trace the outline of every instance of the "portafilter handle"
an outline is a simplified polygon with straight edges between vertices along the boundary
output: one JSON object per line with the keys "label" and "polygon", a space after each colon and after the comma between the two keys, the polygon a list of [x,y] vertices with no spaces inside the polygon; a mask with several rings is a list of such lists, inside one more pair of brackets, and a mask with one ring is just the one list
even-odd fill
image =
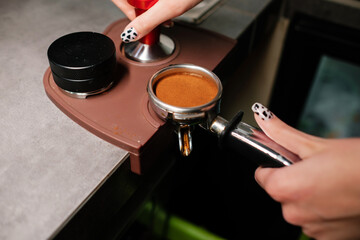
{"label": "portafilter handle", "polygon": [[[135,12],[136,16],[138,16],[142,14],[152,7],[158,0],[127,0],[129,4],[133,6],[135,8]],[[159,26],[158,26],[138,41],[141,42],[141,43],[149,45],[153,45],[159,42],[160,30]]]}
{"label": "portafilter handle", "polygon": [[219,144],[222,148],[231,150],[239,154],[250,158],[263,167],[280,167],[292,165],[294,163],[300,161],[300,157],[286,149],[272,140],[261,130],[245,123],[241,121],[244,113],[241,111],[229,122],[222,117],[218,116],[213,120],[210,126],[210,131],[216,134],[219,138]]}

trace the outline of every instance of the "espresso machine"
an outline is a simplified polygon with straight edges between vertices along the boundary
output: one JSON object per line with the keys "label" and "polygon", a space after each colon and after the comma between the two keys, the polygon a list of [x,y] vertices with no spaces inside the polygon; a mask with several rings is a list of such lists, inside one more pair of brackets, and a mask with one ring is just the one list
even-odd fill
{"label": "espresso machine", "polygon": [[[273,150],[274,143],[270,140],[260,131],[241,122],[241,113],[230,122],[218,116],[221,93],[215,102],[211,102],[211,108],[206,110],[202,108],[200,112],[182,108],[179,113],[170,108],[165,108],[166,116],[159,114],[159,110],[166,105],[156,105],[156,101],[149,88],[159,72],[171,66],[178,66],[185,63],[196,66],[196,73],[213,71],[228,55],[236,45],[236,41],[216,33],[185,24],[177,23],[171,28],[164,28],[158,27],[138,41],[129,43],[122,43],[120,35],[130,20],[120,19],[107,27],[102,34],[90,32],[79,32],[66,35],[53,42],[48,50],[48,55],[50,66],[44,74],[43,83],[47,95],[57,107],[73,120],[86,129],[101,138],[129,152],[131,169],[134,173],[142,174],[153,165],[160,153],[169,146],[173,137],[174,128],[184,125],[182,121],[175,120],[173,116],[192,116],[190,121],[185,118],[186,125],[200,125],[217,135],[222,139],[229,135],[231,140],[222,141],[227,144],[235,142],[234,148],[259,154],[254,155],[256,159],[266,159],[259,162],[265,166],[272,166],[276,167],[289,165],[298,160],[296,155],[289,153],[285,149]],[[157,0],[127,0],[134,8],[137,15],[142,14],[155,4]],[[191,146],[191,131],[182,132],[175,129],[179,136],[179,144]],[[198,114],[203,116],[194,121],[192,117]],[[189,139],[185,143],[184,138]]]}

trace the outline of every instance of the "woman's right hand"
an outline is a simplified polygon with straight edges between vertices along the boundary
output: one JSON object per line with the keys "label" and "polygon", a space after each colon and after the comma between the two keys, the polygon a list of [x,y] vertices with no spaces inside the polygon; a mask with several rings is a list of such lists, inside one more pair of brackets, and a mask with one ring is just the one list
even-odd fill
{"label": "woman's right hand", "polygon": [[[128,30],[131,35],[129,42],[136,41],[144,36],[151,31],[156,27],[161,24],[169,20],[182,14],[196,5],[203,0],[160,0],[155,4],[148,10],[136,18],[134,7],[129,4],[126,0],[112,0],[113,2],[131,21],[125,28],[123,33],[127,34]],[[122,38],[123,42],[126,39]]]}
{"label": "woman's right hand", "polygon": [[281,168],[264,168],[260,167],[256,170],[255,177],[260,186],[275,200],[281,203],[284,219],[288,222],[302,227],[304,233],[311,237],[320,240],[324,239],[329,240],[347,240],[360,239],[360,138],[334,139],[326,139],[313,136],[300,131],[289,126],[283,122],[261,104],[257,103],[253,107],[254,115],[258,124],[267,135],[276,142],[299,156],[302,160],[290,166]]}

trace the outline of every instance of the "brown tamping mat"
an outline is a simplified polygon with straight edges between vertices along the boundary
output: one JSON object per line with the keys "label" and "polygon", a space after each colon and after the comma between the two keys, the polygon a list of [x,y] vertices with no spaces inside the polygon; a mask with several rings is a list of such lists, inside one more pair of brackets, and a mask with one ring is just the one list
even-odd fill
{"label": "brown tamping mat", "polygon": [[91,96],[85,99],[78,99],[67,96],[58,88],[53,79],[50,68],[45,72],[43,80],[44,87],[47,94],[57,107],[73,120],[83,127],[99,137],[123,149],[127,150],[130,154],[131,170],[138,174],[144,173],[151,165],[161,151],[168,146],[171,141],[173,132],[171,124],[164,122],[157,117],[149,106],[146,87],[149,80],[154,73],[160,69],[171,64],[186,63],[192,63],[212,70],[228,55],[235,45],[236,41],[221,35],[205,30],[176,23],[174,27],[169,29],[163,29],[162,33],[172,38],[176,44],[176,48],[173,54],[166,59],[153,63],[140,63],[127,59],[122,53],[120,35],[128,23],[128,19],[121,19],[108,26],[103,33],[113,40],[117,49],[117,73],[114,77],[114,86],[102,94]]}

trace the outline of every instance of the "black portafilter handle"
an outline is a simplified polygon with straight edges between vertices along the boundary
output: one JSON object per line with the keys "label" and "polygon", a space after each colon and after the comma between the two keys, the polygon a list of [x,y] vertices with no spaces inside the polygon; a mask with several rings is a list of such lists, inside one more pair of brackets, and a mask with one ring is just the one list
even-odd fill
{"label": "black portafilter handle", "polygon": [[288,166],[300,160],[299,156],[286,149],[272,140],[260,129],[254,127],[241,121],[244,113],[240,110],[231,121],[228,121],[219,116],[215,118],[210,126],[210,130],[218,135],[219,139],[219,144],[221,148],[229,150],[246,157],[254,161],[262,167],[279,167]]}

